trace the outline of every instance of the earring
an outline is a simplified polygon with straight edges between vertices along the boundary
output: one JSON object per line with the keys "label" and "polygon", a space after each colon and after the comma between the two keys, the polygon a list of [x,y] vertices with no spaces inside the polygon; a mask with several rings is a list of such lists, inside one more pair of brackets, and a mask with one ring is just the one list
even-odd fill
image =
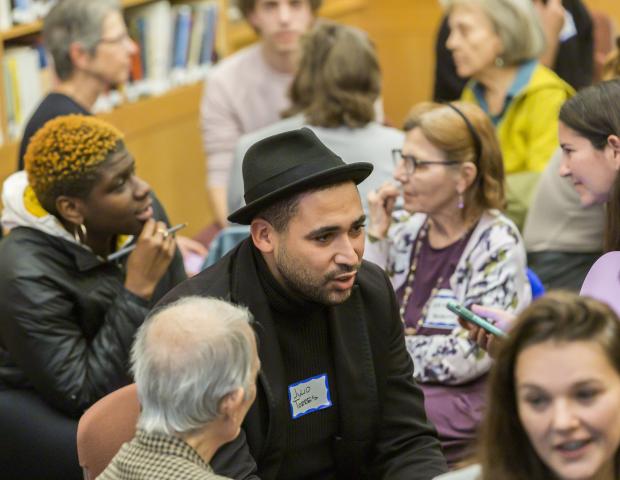
{"label": "earring", "polygon": [[[87,235],[87,230],[84,224],[79,224],[76,228],[74,232],[74,238],[77,243],[83,243],[86,241]],[[81,232],[81,236],[80,238],[80,234]]]}
{"label": "earring", "polygon": [[499,57],[496,57],[494,63],[496,67],[500,68],[504,67],[505,63],[502,57],[501,56],[497,56]]}
{"label": "earring", "polygon": [[464,207],[464,197],[462,193],[459,193],[458,198],[458,202],[457,207],[462,210]]}

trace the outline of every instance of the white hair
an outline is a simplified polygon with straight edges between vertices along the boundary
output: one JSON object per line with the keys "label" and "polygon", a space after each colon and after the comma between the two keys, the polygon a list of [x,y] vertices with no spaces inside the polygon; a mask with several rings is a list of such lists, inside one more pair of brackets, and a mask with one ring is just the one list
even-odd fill
{"label": "white hair", "polygon": [[503,45],[503,50],[501,57],[506,65],[517,65],[538,58],[544,51],[546,42],[540,19],[531,0],[439,0],[448,13],[456,6],[478,5],[490,20]]}
{"label": "white hair", "polygon": [[248,310],[218,299],[193,296],[183,298],[153,313],[139,329],[131,353],[132,368],[142,409],[137,427],[150,433],[179,434],[191,432],[203,427],[218,416],[220,402],[225,396],[241,387],[247,393],[253,381],[252,372],[255,339],[252,330],[247,327],[252,318]]}
{"label": "white hair", "polygon": [[121,5],[119,0],[59,0],[44,18],[43,33],[44,44],[53,59],[55,70],[59,78],[63,80],[67,79],[72,75],[74,68],[70,54],[70,47],[73,42],[78,42],[93,55],[97,46],[100,41],[104,19],[109,13],[114,11],[121,12]]}

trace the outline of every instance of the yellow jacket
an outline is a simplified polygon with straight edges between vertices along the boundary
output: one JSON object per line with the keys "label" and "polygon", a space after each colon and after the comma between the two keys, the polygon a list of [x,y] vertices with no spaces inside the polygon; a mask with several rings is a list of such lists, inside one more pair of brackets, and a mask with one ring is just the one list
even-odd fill
{"label": "yellow jacket", "polygon": [[[529,80],[514,96],[496,125],[496,129],[503,158],[506,176],[506,186],[507,214],[521,229],[540,174],[544,169],[558,146],[558,121],[559,111],[563,103],[574,94],[574,90],[551,70],[538,63],[534,66]],[[474,91],[475,82],[470,80],[460,99],[481,105]]]}
{"label": "yellow jacket", "polygon": [[[574,90],[551,70],[538,63],[535,68],[527,85],[518,92],[507,108],[497,126],[497,133],[503,157],[506,174],[521,172],[542,172],[558,145],[558,140],[557,136],[559,111],[563,103],[574,94]],[[472,88],[475,82],[469,82],[462,95],[462,100],[479,104]]]}

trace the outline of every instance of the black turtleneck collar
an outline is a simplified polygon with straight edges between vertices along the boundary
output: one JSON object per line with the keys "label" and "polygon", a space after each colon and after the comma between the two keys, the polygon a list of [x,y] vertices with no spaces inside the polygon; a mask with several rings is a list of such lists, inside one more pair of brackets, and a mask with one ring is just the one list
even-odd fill
{"label": "black turtleneck collar", "polygon": [[252,250],[260,282],[266,293],[270,306],[281,313],[296,313],[303,312],[308,313],[326,307],[323,305],[308,299],[300,294],[287,289],[279,283],[270,270],[261,252],[252,244]]}

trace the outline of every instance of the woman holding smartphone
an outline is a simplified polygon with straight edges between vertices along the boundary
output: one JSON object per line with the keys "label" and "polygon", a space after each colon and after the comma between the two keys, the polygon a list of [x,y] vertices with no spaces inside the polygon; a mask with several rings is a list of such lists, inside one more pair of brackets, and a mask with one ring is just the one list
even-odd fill
{"label": "woman holding smartphone", "polygon": [[[386,269],[399,300],[408,349],[414,362],[416,379],[424,389],[427,414],[436,427],[449,463],[454,464],[464,457],[478,427],[484,404],[485,378],[491,364],[489,357],[476,349],[447,307],[450,300],[466,306],[476,303],[518,311],[530,303],[531,291],[526,276],[525,250],[517,227],[499,211],[504,205],[504,178],[501,152],[491,122],[482,110],[473,104],[459,102],[451,104],[424,103],[414,107],[405,124],[406,135],[402,150],[394,150],[394,176],[400,187],[389,182],[369,195],[369,222],[365,258]],[[393,207],[402,198],[403,209]]]}
{"label": "woman holding smartphone", "polygon": [[444,480],[519,480],[523,479],[592,480],[615,480],[620,476],[620,320],[610,308],[598,301],[570,293],[554,292],[536,301],[518,317],[510,336],[502,346],[490,377],[489,399],[477,456],[479,464],[437,478]]}

